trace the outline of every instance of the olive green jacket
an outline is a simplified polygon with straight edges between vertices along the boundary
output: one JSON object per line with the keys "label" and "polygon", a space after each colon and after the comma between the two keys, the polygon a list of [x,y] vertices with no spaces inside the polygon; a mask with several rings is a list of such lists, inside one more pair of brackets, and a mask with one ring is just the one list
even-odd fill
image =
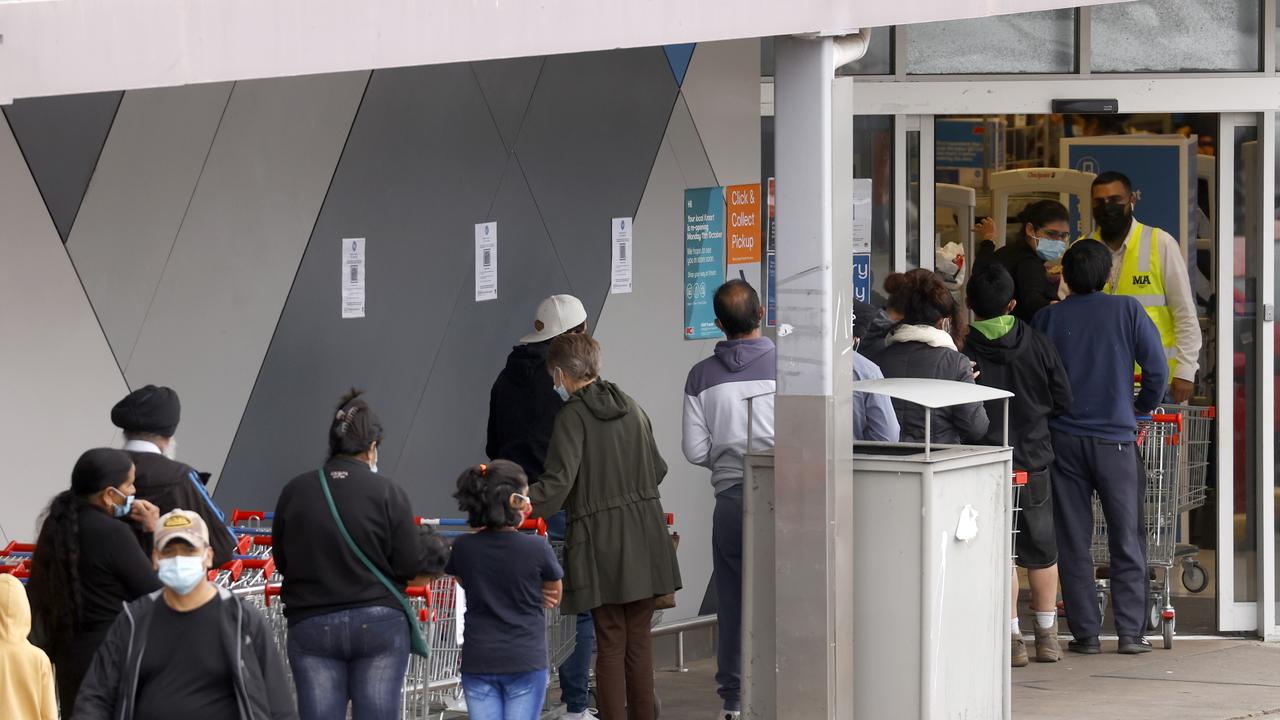
{"label": "olive green jacket", "polygon": [[564,558],[565,590],[561,610],[567,614],[584,612],[604,605],[623,604],[671,593],[681,588],[677,558],[666,525],[658,487],[668,469],[658,450],[649,418],[634,400],[612,383],[599,379],[574,393],[556,416],[543,476],[530,489],[534,515],[545,518],[565,507],[569,518]]}

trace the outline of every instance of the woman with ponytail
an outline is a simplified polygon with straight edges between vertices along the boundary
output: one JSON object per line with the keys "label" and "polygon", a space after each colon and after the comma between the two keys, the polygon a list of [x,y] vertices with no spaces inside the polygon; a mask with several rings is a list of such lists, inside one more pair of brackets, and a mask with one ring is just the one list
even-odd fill
{"label": "woman with ponytail", "polygon": [[102,448],[85,451],[73,468],[70,488],[55,496],[43,516],[32,561],[28,591],[33,611],[33,636],[53,661],[63,718],[71,718],[76,694],[96,651],[125,603],[161,587],[149,556],[144,551],[124,518],[134,518],[148,534],[153,532],[159,514],[155,506],[142,500],[134,501],[134,466],[128,454],[120,450]]}
{"label": "woman with ponytail", "polygon": [[[328,426],[329,456],[321,468],[306,471],[288,483],[278,499],[273,520],[273,555],[284,580],[282,594],[288,626],[288,657],[296,688],[300,720],[327,720],[346,717],[349,702],[352,716],[361,720],[391,720],[400,718],[401,691],[411,648],[410,628],[399,598],[382,581],[401,589],[425,572],[430,549],[422,543],[407,494],[402,487],[377,471],[383,432],[381,422],[359,390],[352,390],[341,398]],[[370,564],[357,555],[334,517],[336,512],[346,533]]]}
{"label": "woman with ponytail", "polygon": [[[886,338],[885,347],[872,358],[880,367],[886,378],[929,378],[974,383],[971,361],[959,351],[960,341],[967,333],[965,315],[951,293],[934,272],[924,269],[917,269],[908,272],[891,274],[885,280],[884,287],[889,296],[887,311],[899,321]],[[972,403],[935,410],[932,414],[931,441],[940,444],[978,443],[987,431],[989,421],[982,403]],[[924,442],[925,410],[921,406],[894,398],[892,402],[901,427],[900,438],[902,442]]]}
{"label": "woman with ponytail", "polygon": [[528,480],[520,465],[507,460],[498,460],[468,468],[460,475],[454,496],[477,532],[457,538],[445,572],[456,577],[466,593],[467,606],[460,681],[466,696],[469,717],[475,720],[536,720],[540,717],[548,681],[548,659],[543,610],[559,604],[563,572],[548,542],[542,537],[517,533],[516,528],[532,513]]}

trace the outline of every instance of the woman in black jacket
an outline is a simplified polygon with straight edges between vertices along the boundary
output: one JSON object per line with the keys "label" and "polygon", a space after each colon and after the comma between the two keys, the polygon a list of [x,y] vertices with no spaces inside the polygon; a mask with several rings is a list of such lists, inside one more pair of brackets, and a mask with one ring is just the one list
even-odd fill
{"label": "woman in black jacket", "polygon": [[[1036,313],[1058,299],[1060,276],[1060,262],[1070,239],[1069,214],[1062,204],[1054,200],[1042,200],[1027,206],[1017,218],[1021,232],[993,255],[993,259],[1005,267],[1014,280],[1016,305],[1012,315],[1029,324]],[[1057,267],[1056,275],[1050,268]]]}
{"label": "woman in black jacket", "polygon": [[65,718],[70,718],[76,695],[95,653],[124,604],[161,587],[151,562],[124,518],[133,518],[150,534],[160,514],[153,504],[134,498],[134,466],[127,452],[102,448],[85,451],[73,468],[70,488],[55,496],[44,514],[33,557],[28,590],[34,615],[33,638],[51,656],[55,669],[59,700]]}
{"label": "woman in black jacket", "polygon": [[[958,351],[957,338],[963,338],[967,330],[964,315],[955,299],[935,273],[925,269],[917,269],[906,273],[893,273],[885,279],[884,287],[889,296],[886,312],[899,321],[885,339],[885,346],[868,358],[878,364],[886,378],[932,378],[974,383],[971,361]],[[987,430],[989,422],[982,402],[937,409],[932,414],[932,442],[943,444],[975,443],[979,441]],[[900,438],[902,442],[924,442],[925,410],[921,406],[894,398],[893,405],[901,427]]]}
{"label": "woman in black jacket", "polygon": [[341,535],[325,496],[320,475],[324,475],[343,525],[364,555],[394,586],[403,588],[423,569],[422,546],[407,493],[377,470],[378,449],[383,435],[381,423],[357,390],[343,396],[329,431],[330,456],[322,468],[305,472],[287,484],[278,500],[273,521],[273,547],[275,562],[284,579],[282,593],[288,625],[288,658],[295,680],[300,720],[323,720],[344,717],[350,700],[353,717],[370,720],[400,718],[401,691],[410,652],[410,626],[398,600],[361,561]]}

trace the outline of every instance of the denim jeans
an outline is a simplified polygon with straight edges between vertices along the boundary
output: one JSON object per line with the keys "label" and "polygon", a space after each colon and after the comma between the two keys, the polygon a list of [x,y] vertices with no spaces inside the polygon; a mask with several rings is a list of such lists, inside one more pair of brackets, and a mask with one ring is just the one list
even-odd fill
{"label": "denim jeans", "polygon": [[407,620],[402,610],[386,607],[365,607],[341,611],[306,619],[291,626],[288,633],[287,652],[296,687],[300,720],[331,720],[347,718],[347,705],[350,700],[353,720],[396,720],[400,714],[401,693],[407,667],[410,645]]}
{"label": "denim jeans", "polygon": [[[580,713],[587,709],[589,704],[589,692],[590,670],[595,638],[595,628],[592,616],[590,612],[579,614],[577,618],[575,651],[559,666],[559,678],[561,690],[561,701],[565,703],[567,711],[571,713]],[[567,515],[563,510],[547,519],[548,537],[554,541],[562,541],[566,538],[567,522]]]}
{"label": "denim jeans", "polygon": [[502,674],[462,674],[461,682],[467,704],[468,717],[472,720],[536,720],[540,718],[548,681],[548,670],[544,669],[530,672]]}

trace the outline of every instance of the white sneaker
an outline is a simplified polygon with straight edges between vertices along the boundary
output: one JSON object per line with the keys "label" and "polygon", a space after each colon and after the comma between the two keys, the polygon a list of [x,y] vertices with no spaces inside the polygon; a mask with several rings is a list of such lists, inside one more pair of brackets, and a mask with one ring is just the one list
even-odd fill
{"label": "white sneaker", "polygon": [[739,720],[741,717],[741,712],[739,711],[722,710],[716,717],[716,720]]}
{"label": "white sneaker", "polygon": [[560,715],[561,720],[590,720],[593,718],[598,717],[598,713],[593,709],[590,708],[579,713],[571,713],[566,710],[562,715]]}

